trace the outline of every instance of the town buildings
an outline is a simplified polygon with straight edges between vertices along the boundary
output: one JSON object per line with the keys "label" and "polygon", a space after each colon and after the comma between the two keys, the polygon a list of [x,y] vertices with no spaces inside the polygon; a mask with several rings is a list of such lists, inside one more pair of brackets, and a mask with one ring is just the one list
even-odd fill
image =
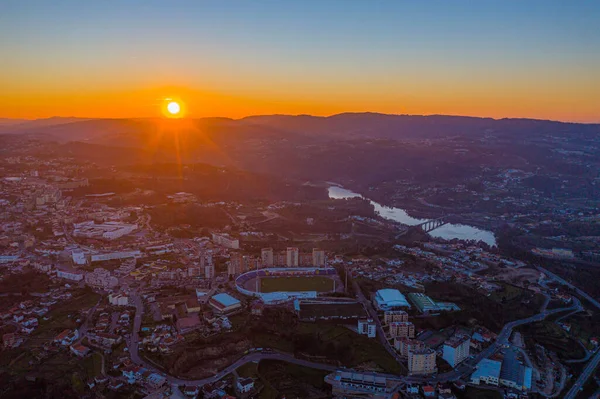
{"label": "town buildings", "polygon": [[288,247],[286,251],[286,265],[289,267],[298,267],[299,265],[299,249],[296,247]]}
{"label": "town buildings", "polygon": [[393,310],[401,308],[410,308],[410,305],[407,301],[404,295],[399,291],[395,289],[382,289],[377,291],[374,298],[374,301],[377,308],[384,311]]}
{"label": "town buildings", "polygon": [[326,263],[325,255],[325,251],[320,249],[314,248],[312,251],[312,265],[316,267],[325,267]]}
{"label": "town buildings", "polygon": [[425,347],[425,344],[421,341],[404,337],[400,338],[394,338],[394,347],[398,352],[401,357],[407,358],[410,351],[414,351],[426,348]]}
{"label": "town buildings", "polygon": [[118,278],[112,276],[108,270],[101,268],[95,268],[93,272],[88,272],[85,276],[85,281],[87,285],[100,288],[108,289],[116,287],[119,283]]}
{"label": "town buildings", "polygon": [[389,325],[389,333],[392,338],[414,338],[415,334],[415,327],[413,323],[409,322],[402,322],[391,322]]}
{"label": "town buildings", "polygon": [[230,313],[237,310],[241,308],[241,304],[239,300],[226,293],[222,293],[215,295],[209,300],[209,304],[216,312],[225,314]]}
{"label": "town buildings", "polygon": [[410,375],[423,375],[435,373],[437,369],[436,362],[436,353],[433,349],[429,348],[424,348],[422,349],[417,349],[409,351],[408,356],[408,367]]}
{"label": "town buildings", "polygon": [[361,319],[359,320],[358,321],[358,333],[362,335],[367,335],[367,337],[372,338],[376,337],[377,326],[374,320],[370,319]]}
{"label": "town buildings", "polygon": [[470,337],[466,335],[455,335],[445,342],[443,348],[443,359],[445,360],[454,368],[468,357],[469,357],[470,347]]}
{"label": "town buildings", "polygon": [[502,362],[498,361],[489,359],[482,359],[477,365],[476,371],[472,374],[470,379],[471,383],[478,385],[481,383],[484,383],[490,385],[499,386],[499,381]]}
{"label": "town buildings", "polygon": [[273,267],[274,265],[274,258],[273,249],[271,248],[263,248],[261,251],[261,258],[262,266],[265,267]]}
{"label": "town buildings", "polygon": [[239,239],[234,238],[232,237],[228,234],[222,233],[224,234],[213,233],[212,235],[212,239],[215,244],[231,249],[239,249],[240,247],[239,243]]}
{"label": "town buildings", "polygon": [[120,293],[116,293],[118,294],[109,294],[108,299],[110,304],[114,306],[128,306],[129,302],[129,299],[127,295]]}
{"label": "town buildings", "polygon": [[78,237],[92,239],[115,240],[131,233],[138,228],[137,224],[130,224],[115,222],[110,222],[112,221],[97,224],[92,221],[88,221],[74,224],[73,236]]}
{"label": "town buildings", "polygon": [[522,391],[530,390],[532,386],[532,369],[519,362],[517,349],[513,348],[509,348],[505,352],[500,371],[499,381],[500,385]]}
{"label": "town buildings", "polygon": [[400,310],[392,310],[384,312],[384,324],[388,324],[392,322],[407,322],[408,320],[408,314],[406,311]]}

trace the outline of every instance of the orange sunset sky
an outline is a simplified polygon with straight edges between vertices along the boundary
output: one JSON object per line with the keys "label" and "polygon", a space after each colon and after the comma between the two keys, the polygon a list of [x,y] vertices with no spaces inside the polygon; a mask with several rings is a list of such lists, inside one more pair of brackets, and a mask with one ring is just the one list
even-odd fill
{"label": "orange sunset sky", "polygon": [[54,116],[103,117],[158,117],[165,98],[178,98],[185,106],[187,117],[223,116],[237,118],[249,115],[282,113],[323,115],[365,111],[402,114],[444,114],[501,117],[519,117],[600,123],[600,7],[597,3],[540,1],[485,4],[438,2],[433,9],[410,2],[335,2],[331,1],[283,2],[206,2],[186,1],[108,2],[42,1],[23,2],[8,0],[0,13],[0,52],[5,55],[0,76],[0,118],[40,118]]}

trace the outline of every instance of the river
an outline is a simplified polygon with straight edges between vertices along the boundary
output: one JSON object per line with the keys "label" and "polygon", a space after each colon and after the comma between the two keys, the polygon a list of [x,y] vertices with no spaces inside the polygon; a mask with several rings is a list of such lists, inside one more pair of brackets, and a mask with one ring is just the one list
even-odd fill
{"label": "river", "polygon": [[[410,216],[404,209],[384,206],[357,193],[339,186],[330,186],[328,190],[329,198],[336,199],[342,199],[359,197],[368,200],[374,206],[376,213],[385,218],[391,220],[410,226],[414,226],[427,221],[427,219],[419,219]],[[496,238],[492,232],[467,225],[457,224],[446,224],[428,233],[433,237],[435,237],[449,240],[453,239],[468,240],[477,240],[482,241],[491,246],[496,245]]]}

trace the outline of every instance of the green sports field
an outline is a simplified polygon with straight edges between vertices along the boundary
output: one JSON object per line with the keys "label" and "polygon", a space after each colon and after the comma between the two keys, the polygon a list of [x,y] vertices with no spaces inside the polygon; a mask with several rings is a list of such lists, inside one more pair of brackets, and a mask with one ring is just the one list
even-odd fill
{"label": "green sports field", "polygon": [[303,276],[299,277],[264,277],[260,279],[260,291],[265,293],[283,291],[289,291],[293,292],[302,291],[309,291],[326,292],[333,291],[334,285],[334,281],[330,278],[322,276]]}

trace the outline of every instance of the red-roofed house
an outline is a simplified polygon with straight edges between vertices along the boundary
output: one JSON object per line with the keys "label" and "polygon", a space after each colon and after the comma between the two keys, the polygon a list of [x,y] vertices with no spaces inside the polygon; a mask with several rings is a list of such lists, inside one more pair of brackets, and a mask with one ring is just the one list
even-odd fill
{"label": "red-roofed house", "polygon": [[436,396],[436,392],[434,387],[429,385],[425,385],[427,386],[423,386],[422,389],[424,397],[429,398],[434,397]]}
{"label": "red-roofed house", "polygon": [[90,349],[87,347],[83,345],[79,344],[75,344],[70,346],[70,351],[74,354],[79,357],[83,357],[87,355],[89,353]]}

